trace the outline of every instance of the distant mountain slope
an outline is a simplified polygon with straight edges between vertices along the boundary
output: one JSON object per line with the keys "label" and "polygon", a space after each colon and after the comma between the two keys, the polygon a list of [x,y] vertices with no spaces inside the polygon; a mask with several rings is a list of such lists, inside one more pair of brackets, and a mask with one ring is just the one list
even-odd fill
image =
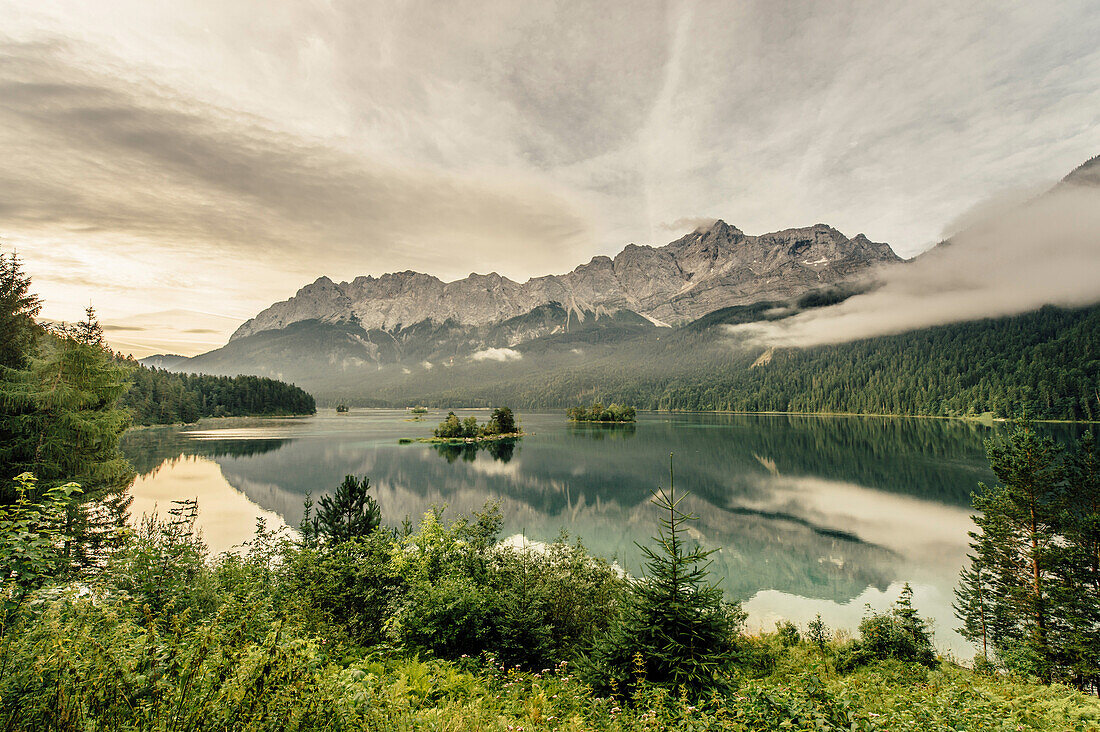
{"label": "distant mountain slope", "polygon": [[368,382],[370,387],[357,392],[350,382],[318,384],[320,398],[360,394],[375,404],[423,403],[432,406],[508,404],[519,408],[559,408],[595,400],[632,404],[642,409],[808,412],[960,416],[989,412],[998,417],[1026,416],[1036,419],[1100,420],[1100,306],[1070,310],[1049,306],[1028,314],[939,326],[829,346],[769,349],[770,358],[759,359],[765,348],[741,346],[725,338],[722,325],[700,330],[685,327],[657,338],[639,338],[604,347],[592,346],[579,355],[563,348],[505,363],[464,363],[438,373],[433,370],[400,375],[382,370]]}
{"label": "distant mountain slope", "polygon": [[659,248],[629,244],[616,258],[596,257],[567,274],[538,277],[520,284],[494,273],[445,283],[430,275],[409,271],[336,283],[323,276],[286,301],[274,304],[241,326],[233,336],[234,340],[308,320],[355,323],[365,331],[397,332],[426,321],[471,326],[485,326],[529,313],[537,307],[556,304],[577,320],[627,310],[638,313],[655,324],[681,325],[719,308],[767,299],[789,299],[813,288],[845,281],[879,264],[901,261],[886,244],[872,242],[861,234],[852,239],[823,224],[751,237],[720,220]]}
{"label": "distant mountain slope", "polygon": [[1100,187],[1100,155],[1097,155],[1076,168],[1063,178],[1061,182],[1062,185],[1072,185],[1081,186]]}
{"label": "distant mountain slope", "polygon": [[172,371],[186,363],[189,359],[189,357],[176,354],[157,354],[139,359],[140,364],[149,368],[157,368]]}
{"label": "distant mountain slope", "polygon": [[[407,272],[335,283],[324,277],[244,323],[227,345],[170,367],[215,374],[255,374],[299,383],[323,400],[361,404],[510,405],[518,408],[559,407],[595,399],[623,401],[641,408],[806,411],[954,415],[988,412],[1065,419],[1098,418],[1100,309],[1041,309],[1020,316],[980,320],[816,348],[763,348],[730,327],[757,321],[780,321],[819,308],[823,318],[797,317],[763,331],[782,331],[785,324],[814,323],[864,307],[890,288],[912,289],[923,297],[902,301],[933,307],[963,273],[944,266],[919,280],[922,263],[885,268],[901,262],[887,245],[845,236],[824,224],[751,237],[719,220],[661,248],[629,246],[613,259],[600,256],[566,274],[535,278],[522,285],[492,273],[445,283],[429,275]],[[1091,159],[1026,208],[1061,199],[1088,200],[1100,177],[1100,158]],[[1051,221],[1020,230],[1014,251],[1026,264],[1034,255],[1050,257]],[[959,259],[970,282],[990,277],[1003,250],[996,247]],[[1086,303],[1089,299],[1060,300],[1043,296],[1018,310],[1048,302]],[[936,248],[923,261],[969,250]]]}

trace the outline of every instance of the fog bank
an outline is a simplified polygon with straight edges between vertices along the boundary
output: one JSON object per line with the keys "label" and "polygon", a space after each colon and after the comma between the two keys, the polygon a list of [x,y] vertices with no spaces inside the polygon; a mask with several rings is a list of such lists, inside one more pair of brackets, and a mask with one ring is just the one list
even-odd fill
{"label": "fog bank", "polygon": [[876,273],[881,286],[831,307],[805,312],[781,321],[727,327],[729,333],[747,337],[753,342],[775,346],[808,346],[841,342],[954,322],[1023,313],[1045,305],[1082,306],[1100,301],[1100,187],[1062,185],[1024,205],[991,213],[947,242],[906,263],[886,268]]}

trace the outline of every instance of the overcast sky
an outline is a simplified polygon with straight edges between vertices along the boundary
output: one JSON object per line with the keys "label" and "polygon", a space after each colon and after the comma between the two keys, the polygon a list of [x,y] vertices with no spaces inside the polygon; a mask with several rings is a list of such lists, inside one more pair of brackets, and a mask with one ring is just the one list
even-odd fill
{"label": "overcast sky", "polygon": [[593,2],[389,2],[354,0],[26,0],[0,0],[0,240],[21,254],[51,318],[74,318],[89,301],[98,308],[115,342],[141,355],[158,349],[197,353],[223,341],[233,325],[324,273],[336,280],[413,268],[449,279],[494,270],[516,279],[569,269],[597,254],[613,254],[630,242],[661,245],[691,229],[700,218],[720,217],[751,234],[823,222],[891,244],[903,257],[920,253],[983,199],[1051,183],[1100,150],[1100,17],[1095,0],[1056,2]]}

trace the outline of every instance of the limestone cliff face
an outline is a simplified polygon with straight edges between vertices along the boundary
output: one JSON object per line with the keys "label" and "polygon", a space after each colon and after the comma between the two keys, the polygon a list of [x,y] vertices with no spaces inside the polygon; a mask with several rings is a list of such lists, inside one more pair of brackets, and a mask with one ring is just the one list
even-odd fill
{"label": "limestone cliff face", "polygon": [[851,239],[823,224],[750,237],[721,220],[661,247],[629,245],[613,259],[602,255],[566,274],[533,278],[522,284],[493,273],[445,283],[433,276],[413,271],[362,277],[338,284],[323,276],[286,301],[276,303],[242,325],[233,336],[233,340],[307,320],[357,323],[366,330],[396,331],[426,321],[473,326],[493,324],[528,313],[542,305],[557,303],[580,318],[629,310],[659,324],[680,325],[723,307],[796,297],[812,289],[852,279],[879,265],[901,261],[887,244],[872,242],[861,234]]}

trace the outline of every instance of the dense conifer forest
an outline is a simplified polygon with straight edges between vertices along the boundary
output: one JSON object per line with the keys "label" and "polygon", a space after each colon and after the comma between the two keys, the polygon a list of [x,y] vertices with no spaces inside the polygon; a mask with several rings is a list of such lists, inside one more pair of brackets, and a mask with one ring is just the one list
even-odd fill
{"label": "dense conifer forest", "polygon": [[1026,413],[1031,419],[1100,420],[1100,306],[1072,309],[1049,306],[1027,314],[946,325],[834,345],[773,350],[767,362],[754,365],[766,349],[741,343],[722,329],[679,329],[660,337],[605,346],[590,344],[582,359],[544,346],[514,364],[490,364],[450,369],[443,384],[431,372],[382,383],[369,394],[374,403],[420,401],[433,406],[509,403],[528,409],[564,408],[579,403],[614,400],[648,410],[840,413],[952,416],[981,415],[1010,418]]}
{"label": "dense conifer forest", "polygon": [[194,422],[203,417],[294,415],[306,415],[315,413],[315,399],[301,388],[269,378],[243,375],[234,377],[174,373],[160,369],[146,367],[127,358],[132,370],[128,377],[131,387],[120,399],[120,405],[131,412],[135,424],[146,425]]}

